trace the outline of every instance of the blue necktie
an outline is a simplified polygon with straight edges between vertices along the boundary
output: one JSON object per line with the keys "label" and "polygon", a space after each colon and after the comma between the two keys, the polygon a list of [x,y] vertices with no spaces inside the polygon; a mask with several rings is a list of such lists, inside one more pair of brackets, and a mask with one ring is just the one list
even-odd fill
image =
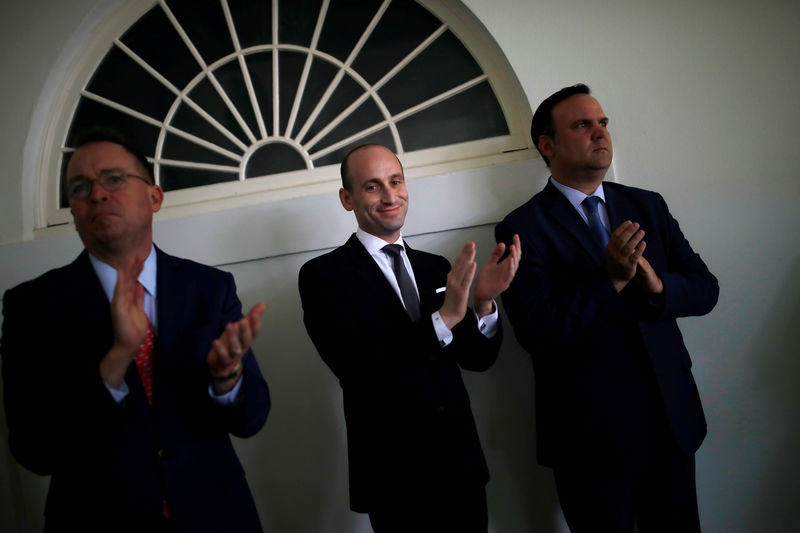
{"label": "blue necktie", "polygon": [[401,255],[402,246],[397,244],[388,244],[381,249],[392,259],[393,272],[394,271],[405,307],[412,322],[416,322],[420,317],[420,308],[419,299],[413,283],[405,267],[403,259]]}
{"label": "blue necktie", "polygon": [[590,229],[594,237],[604,250],[609,242],[609,234],[600,217],[598,209],[598,205],[602,200],[596,196],[589,196],[581,203],[587,216]]}

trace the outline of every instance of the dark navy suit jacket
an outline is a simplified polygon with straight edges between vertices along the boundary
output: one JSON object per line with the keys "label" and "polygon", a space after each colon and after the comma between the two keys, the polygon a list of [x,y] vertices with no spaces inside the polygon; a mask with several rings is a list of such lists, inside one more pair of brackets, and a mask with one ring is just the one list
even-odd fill
{"label": "dark navy suit jacket", "polygon": [[482,372],[495,362],[501,341],[502,330],[489,340],[479,332],[474,313],[469,309],[466,318],[453,329],[454,341],[445,348],[440,347],[429,315],[441,307],[446,293],[435,291],[445,286],[450,266],[445,258],[405,247],[418,285],[422,319],[412,324],[400,300],[369,253],[353,234],[345,245],[306,263],[300,271],[299,284],[306,328],[320,355],[338,378],[343,391],[344,410],[347,427],[351,509],[368,513],[378,503],[385,505],[397,496],[429,494],[466,483],[484,485],[488,480],[488,472],[459,367]]}
{"label": "dark navy suit jacket", "polygon": [[115,403],[99,376],[98,365],[114,341],[108,301],[85,251],[73,262],[5,292],[2,344],[4,395],[11,451],[21,464],[37,474],[52,475],[46,503],[46,531],[148,531],[161,514],[165,499],[178,532],[261,532],[259,519],[240,463],[228,434],[246,438],[258,432],[265,422],[270,404],[268,389],[251,350],[245,354],[242,389],[234,406],[219,406],[208,396],[209,374],[206,359],[212,340],[218,337],[227,323],[241,318],[241,306],[231,274],[166,254],[157,249],[157,330],[154,360],[154,407],[149,406],[135,364],[130,364],[125,379],[131,391],[121,404]]}
{"label": "dark navy suit jacket", "polygon": [[550,182],[545,189],[508,215],[496,228],[497,241],[509,243],[514,233],[519,233],[522,246],[522,263],[509,289],[503,295],[504,306],[520,344],[531,354],[535,371],[538,460],[545,466],[590,464],[634,467],[646,460],[659,419],[668,427],[685,453],[694,453],[706,435],[706,422],[691,370],[692,363],[675,318],[708,313],[716,303],[719,291],[718,282],[691,247],[659,194],[614,183],[604,183],[606,203],[612,231],[627,219],[641,224],[646,244],[645,256],[665,284],[663,297],[652,298],[633,282],[618,294],[605,271],[603,250],[572,205]]}

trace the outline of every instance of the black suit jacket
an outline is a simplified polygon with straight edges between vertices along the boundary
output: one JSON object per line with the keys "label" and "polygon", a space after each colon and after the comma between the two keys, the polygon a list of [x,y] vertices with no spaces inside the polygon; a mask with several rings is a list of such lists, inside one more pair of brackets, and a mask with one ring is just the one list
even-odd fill
{"label": "black suit jacket", "polygon": [[443,304],[444,294],[435,290],[445,286],[450,266],[446,258],[406,248],[418,285],[422,318],[415,323],[411,322],[400,300],[368,252],[353,234],[345,245],[306,263],[300,271],[299,284],[306,328],[320,355],[337,377],[342,388],[348,440],[351,509],[368,513],[377,502],[385,503],[398,494],[428,493],[463,483],[486,484],[488,472],[459,367],[482,372],[495,362],[501,340],[501,330],[489,340],[478,331],[474,313],[469,309],[466,318],[453,329],[454,341],[445,348],[440,347],[429,316]]}
{"label": "black suit jacket", "polygon": [[162,512],[162,503],[166,498],[178,532],[261,532],[260,522],[241,466],[228,436],[249,437],[264,425],[270,405],[268,389],[251,351],[244,356],[244,380],[238,401],[233,406],[219,407],[208,395],[209,375],[205,359],[213,339],[218,337],[227,323],[242,317],[232,275],[191,261],[175,258],[157,250],[157,331],[154,358],[154,405],[149,405],[135,364],[130,364],[125,379],[131,391],[121,405],[115,403],[99,376],[98,365],[114,341],[108,302],[85,251],[72,263],[5,292],[2,343],[4,394],[11,452],[22,465],[40,475],[52,475],[45,510],[47,531],[147,531]]}
{"label": "black suit jacket", "polygon": [[497,241],[509,243],[514,233],[519,233],[522,246],[522,262],[514,280],[502,298],[519,343],[533,356],[536,384],[537,442],[539,463],[548,466],[584,463],[632,467],[645,461],[659,418],[670,428],[681,449],[692,454],[700,445],[706,433],[706,423],[691,369],[692,363],[675,320],[679,317],[709,313],[716,303],[719,290],[717,281],[691,247],[659,194],[613,183],[604,183],[607,208],[612,230],[628,219],[640,223],[645,233],[646,248],[644,255],[664,282],[663,298],[651,298],[632,282],[618,294],[604,270],[604,252],[572,205],[550,182],[544,190],[510,214],[496,228]]}

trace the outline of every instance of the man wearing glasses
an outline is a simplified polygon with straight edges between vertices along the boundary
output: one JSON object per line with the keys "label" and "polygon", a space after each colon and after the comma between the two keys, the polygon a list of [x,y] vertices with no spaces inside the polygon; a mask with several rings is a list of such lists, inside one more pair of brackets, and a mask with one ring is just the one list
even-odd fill
{"label": "man wearing glasses", "polygon": [[259,330],[264,305],[259,303],[243,318],[232,275],[163,253],[152,243],[152,218],[162,205],[163,191],[155,184],[146,157],[114,130],[95,129],[78,138],[65,171],[65,189],[76,228],[85,249],[74,262],[7,291],[4,297],[2,339],[3,378],[10,447],[16,459],[34,473],[52,476],[45,510],[47,532],[77,528],[83,531],[166,531],[261,532],[256,508],[229,436],[251,437],[264,425],[270,405],[268,389],[250,347]]}

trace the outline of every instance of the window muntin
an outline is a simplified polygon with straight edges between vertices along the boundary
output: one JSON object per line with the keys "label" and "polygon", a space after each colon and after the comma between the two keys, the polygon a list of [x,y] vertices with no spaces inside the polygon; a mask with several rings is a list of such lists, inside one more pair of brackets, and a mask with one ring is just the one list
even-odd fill
{"label": "window muntin", "polygon": [[[490,77],[495,64],[482,68],[457,35],[454,27],[441,21],[439,2],[310,0],[179,2],[158,1],[114,41],[85,85],[63,138],[80,128],[95,123],[110,123],[131,134],[153,160],[157,180],[168,193],[164,207],[219,198],[336,180],[336,170],[324,167],[337,164],[349,149],[365,142],[383,143],[404,156],[405,167],[441,164],[460,152],[463,159],[505,151],[531,148],[517,119],[495,94],[507,90],[501,76]],[[49,224],[69,221],[63,198],[48,217]],[[437,147],[447,147],[437,159]]]}

